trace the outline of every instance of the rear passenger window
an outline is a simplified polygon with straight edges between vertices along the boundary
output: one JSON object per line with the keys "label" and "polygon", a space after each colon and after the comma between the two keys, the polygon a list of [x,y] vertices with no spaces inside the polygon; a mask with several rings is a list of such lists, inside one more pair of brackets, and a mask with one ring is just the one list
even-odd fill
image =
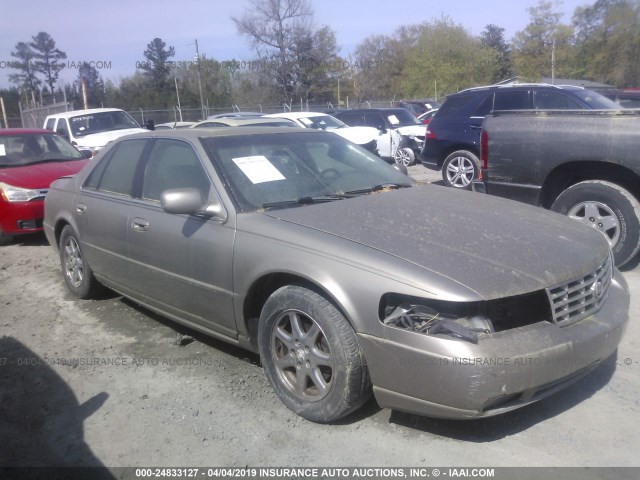
{"label": "rear passenger window", "polygon": [[[132,140],[121,142],[111,156],[103,159],[101,163],[108,162],[104,168],[101,177],[97,183],[97,190],[108,192],[129,196],[133,196],[133,186],[135,174],[143,151],[147,143],[147,140]],[[90,184],[94,182],[94,178],[90,177],[87,183]]]}
{"label": "rear passenger window", "polygon": [[343,114],[339,116],[339,119],[349,126],[365,126],[364,119],[364,114]]}
{"label": "rear passenger window", "polygon": [[443,105],[439,109],[437,113],[437,118],[441,120],[441,119],[449,117],[454,116],[470,101],[477,97],[474,95],[461,95],[457,96],[454,96],[447,98]]}
{"label": "rear passenger window", "polygon": [[364,125],[375,128],[379,130],[382,130],[386,128],[385,123],[381,115],[377,113],[369,113],[365,114]]}
{"label": "rear passenger window", "polygon": [[55,118],[51,118],[47,120],[46,124],[45,129],[52,131],[54,131],[55,122]]}
{"label": "rear passenger window", "polygon": [[496,91],[493,110],[523,110],[528,108],[527,101],[528,95],[528,91],[524,90],[517,91]]}
{"label": "rear passenger window", "polygon": [[534,109],[583,109],[580,105],[572,99],[558,92],[546,91],[534,91]]}
{"label": "rear passenger window", "polygon": [[490,113],[493,109],[493,98],[494,96],[492,92],[481,104],[478,108],[473,116],[478,117],[484,117]]}

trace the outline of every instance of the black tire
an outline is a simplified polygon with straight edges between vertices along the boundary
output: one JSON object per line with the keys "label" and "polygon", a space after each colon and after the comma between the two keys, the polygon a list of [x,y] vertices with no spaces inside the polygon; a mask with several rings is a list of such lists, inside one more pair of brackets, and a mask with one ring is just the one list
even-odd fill
{"label": "black tire", "polygon": [[304,287],[291,285],[280,288],[269,297],[262,310],[258,335],[259,350],[265,373],[280,400],[291,410],[308,420],[320,423],[332,422],[350,413],[362,405],[371,395],[371,385],[365,359],[353,329],[336,307],[321,295]]}
{"label": "black tire", "polygon": [[0,246],[3,246],[8,244],[13,240],[13,236],[8,234],[3,233],[0,229]]}
{"label": "black tire", "polygon": [[464,150],[460,150],[454,152],[447,156],[442,166],[442,175],[445,185],[451,187],[470,190],[472,181],[478,178],[480,170],[480,162],[478,158],[474,153]]}
{"label": "black tire", "polygon": [[402,140],[394,153],[393,158],[395,163],[403,165],[407,168],[415,163],[415,153],[409,144],[408,140]]}
{"label": "black tire", "polygon": [[558,196],[552,206],[550,210],[570,216],[602,232],[608,240],[613,252],[615,265],[620,267],[631,260],[640,250],[640,204],[627,190],[613,183],[597,180],[591,180],[578,183],[570,187]]}
{"label": "black tire", "polygon": [[95,278],[91,269],[85,259],[76,233],[70,225],[66,225],[63,229],[60,237],[59,250],[62,270],[65,281],[68,287],[75,296],[82,299],[89,299],[95,297],[99,292],[101,286]]}

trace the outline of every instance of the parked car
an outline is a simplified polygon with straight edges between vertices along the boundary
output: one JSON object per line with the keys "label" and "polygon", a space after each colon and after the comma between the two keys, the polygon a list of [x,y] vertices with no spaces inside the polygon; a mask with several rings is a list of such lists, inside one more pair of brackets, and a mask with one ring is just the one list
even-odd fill
{"label": "parked car", "polygon": [[154,130],[179,129],[182,128],[189,128],[198,122],[186,121],[174,121],[176,122],[171,122],[156,124]]}
{"label": "parked car", "polygon": [[64,112],[50,115],[46,117],[43,128],[57,133],[64,137],[80,150],[89,150],[94,154],[100,150],[110,141],[125,135],[144,132],[154,128],[153,121],[149,121],[147,130],[141,128],[139,124],[127,113],[122,110],[113,108],[96,108],[98,109],[79,110]]}
{"label": "parked car", "polygon": [[422,114],[417,117],[418,121],[424,125],[428,125],[433,117],[436,113],[438,111],[438,107],[434,109],[428,110],[428,111]]}
{"label": "parked car", "polygon": [[16,235],[41,232],[44,213],[44,198],[51,182],[60,177],[77,173],[86,163],[85,156],[62,137],[46,130],[30,129],[0,129],[0,244],[8,243]]}
{"label": "parked car", "polygon": [[[102,283],[146,307],[194,329],[260,354],[265,373],[282,402],[302,417],[317,422],[331,422],[359,408],[372,392],[381,406],[420,414],[451,418],[477,418],[506,412],[554,393],[584,375],[615,352],[628,322],[629,294],[624,279],[612,264],[608,242],[596,231],[560,215],[502,199],[428,185],[419,186],[373,154],[332,133],[307,129],[247,128],[173,130],[118,139],[76,176],[55,181],[46,198],[44,229],[50,243],[59,250],[65,284],[79,298],[91,298]],[[578,309],[566,298],[577,294],[583,299]],[[405,205],[429,205],[428,209],[408,211]]]}
{"label": "parked car", "polygon": [[297,128],[298,126],[295,122],[285,119],[269,119],[260,117],[256,118],[230,118],[232,117],[226,118],[221,117],[216,119],[210,119],[199,122],[193,124],[190,128],[209,128],[232,127],[262,126],[265,127],[292,127]]}
{"label": "parked car", "polygon": [[249,112],[235,111],[233,112],[227,112],[211,115],[207,117],[207,120],[223,118],[259,118],[264,114],[260,112]]}
{"label": "parked car", "polygon": [[607,90],[599,91],[599,93],[608,98],[612,100],[618,104],[622,107],[628,109],[640,109],[640,89],[624,89],[620,90],[616,89]]}
{"label": "parked car", "polygon": [[620,109],[617,104],[599,94],[580,87],[539,84],[506,84],[467,89],[453,95],[449,95],[429,124],[421,157],[422,164],[430,169],[441,170],[445,185],[453,187],[470,189],[472,180],[478,177],[480,171],[479,154],[480,132],[484,117],[493,110],[579,109]]}
{"label": "parked car", "polygon": [[363,126],[351,127],[340,120],[328,114],[313,112],[286,112],[281,113],[265,115],[264,118],[281,118],[293,121],[300,127],[330,131],[366,149],[375,153],[377,152],[377,140],[379,133],[377,129]]}
{"label": "parked car", "polygon": [[416,117],[418,117],[429,111],[439,108],[440,104],[430,99],[425,100],[415,100],[407,101],[403,100],[396,103],[394,106],[407,109],[409,111]]}
{"label": "parked car", "polygon": [[403,108],[374,108],[370,109],[359,109],[338,111],[333,115],[351,127],[362,126],[372,127],[378,130],[379,134],[377,141],[376,152],[381,158],[407,166],[414,164],[416,159],[423,147],[426,128],[419,123],[413,115]]}
{"label": "parked car", "polygon": [[474,180],[474,190],[541,206],[569,216],[594,228],[603,234],[611,246],[616,266],[621,266],[633,259],[640,250],[640,146],[640,112],[624,110],[601,111],[553,111],[501,112],[490,114],[485,118],[481,135],[482,180]]}

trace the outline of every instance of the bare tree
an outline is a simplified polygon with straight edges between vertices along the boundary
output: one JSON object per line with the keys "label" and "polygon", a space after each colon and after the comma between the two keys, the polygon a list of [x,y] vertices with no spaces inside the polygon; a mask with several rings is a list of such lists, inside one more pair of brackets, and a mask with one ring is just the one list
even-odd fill
{"label": "bare tree", "polygon": [[290,100],[296,91],[296,77],[295,52],[299,50],[297,46],[297,40],[304,37],[300,32],[305,31],[311,32],[311,25],[313,13],[309,0],[249,0],[250,5],[245,14],[240,18],[232,17],[239,33],[248,37],[260,60],[259,67],[273,75],[278,87],[284,96],[284,100]]}

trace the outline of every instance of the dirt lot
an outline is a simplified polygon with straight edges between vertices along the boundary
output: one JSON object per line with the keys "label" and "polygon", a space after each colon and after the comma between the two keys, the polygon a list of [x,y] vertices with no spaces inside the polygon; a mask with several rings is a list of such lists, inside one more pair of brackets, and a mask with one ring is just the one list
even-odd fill
{"label": "dirt lot", "polygon": [[[67,292],[61,276],[57,255],[42,236],[18,241],[0,249],[0,465],[213,466],[615,466],[639,466],[640,424],[640,267],[624,272],[632,291],[632,321],[617,355],[589,376],[563,392],[529,407],[496,418],[466,422],[434,420],[380,409],[372,400],[358,413],[333,426],[314,425],[296,416],[278,401],[264,377],[257,356],[190,332],[113,294],[94,301],[78,301]],[[177,341],[181,333],[195,336],[191,343]]]}

